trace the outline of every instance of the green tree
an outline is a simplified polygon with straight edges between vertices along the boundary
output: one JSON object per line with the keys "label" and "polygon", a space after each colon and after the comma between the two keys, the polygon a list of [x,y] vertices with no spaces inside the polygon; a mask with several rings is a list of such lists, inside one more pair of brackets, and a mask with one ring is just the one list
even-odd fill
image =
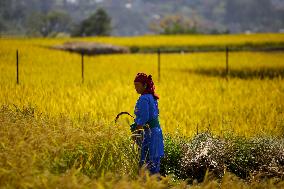
{"label": "green tree", "polygon": [[67,33],[70,32],[71,28],[72,20],[68,13],[61,11],[51,11],[46,15],[42,13],[37,12],[33,12],[28,18],[27,24],[27,34],[31,36],[44,36],[44,37],[48,36],[55,35],[58,33],[63,32]]}
{"label": "green tree", "polygon": [[72,20],[68,13],[63,11],[52,11],[48,13],[46,19],[46,31],[48,35],[53,34],[51,33],[55,34],[61,32],[65,32],[65,33],[69,32],[71,28]]}
{"label": "green tree", "polygon": [[95,13],[94,13],[89,17],[81,22],[81,24],[75,28],[75,31],[73,32],[73,36],[106,36],[110,35],[111,31],[111,18],[110,18],[105,10],[101,8],[97,9]]}
{"label": "green tree", "polygon": [[159,21],[159,23],[152,22],[149,27],[152,31],[157,32],[163,34],[194,34],[198,33],[197,28],[197,21],[189,19],[180,15],[167,15]]}

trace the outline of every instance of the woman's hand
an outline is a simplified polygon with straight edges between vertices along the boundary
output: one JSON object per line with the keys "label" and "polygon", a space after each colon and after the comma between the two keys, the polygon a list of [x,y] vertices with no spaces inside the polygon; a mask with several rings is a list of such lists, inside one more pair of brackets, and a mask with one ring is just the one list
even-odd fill
{"label": "woman's hand", "polygon": [[141,125],[137,125],[136,130],[144,129],[143,128],[143,126]]}
{"label": "woman's hand", "polygon": [[130,125],[130,128],[131,132],[135,132],[137,130],[143,129],[143,126],[142,125],[138,125],[135,123],[134,123]]}
{"label": "woman's hand", "polygon": [[133,132],[136,130],[137,126],[137,125],[134,121],[134,123],[130,125],[130,131]]}

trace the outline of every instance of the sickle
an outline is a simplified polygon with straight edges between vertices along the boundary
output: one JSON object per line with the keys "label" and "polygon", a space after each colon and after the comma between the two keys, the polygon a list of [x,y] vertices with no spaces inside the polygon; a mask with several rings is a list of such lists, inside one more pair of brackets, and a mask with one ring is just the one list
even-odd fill
{"label": "sickle", "polygon": [[130,113],[126,112],[121,112],[118,114],[117,115],[115,119],[115,123],[117,123],[118,118],[122,115],[125,114],[131,116],[134,120],[134,118]]}

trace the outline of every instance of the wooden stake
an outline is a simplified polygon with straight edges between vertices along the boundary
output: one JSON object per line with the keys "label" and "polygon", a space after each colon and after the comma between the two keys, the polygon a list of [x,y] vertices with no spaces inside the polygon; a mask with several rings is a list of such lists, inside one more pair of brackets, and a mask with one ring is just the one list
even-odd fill
{"label": "wooden stake", "polygon": [[158,82],[160,82],[160,55],[161,53],[159,48],[157,53],[158,55]]}
{"label": "wooden stake", "polygon": [[19,53],[17,49],[16,51],[16,74],[17,84],[19,84]]}
{"label": "wooden stake", "polygon": [[84,54],[82,51],[81,56],[81,64],[82,78],[82,83],[84,83]]}
{"label": "wooden stake", "polygon": [[228,80],[229,72],[229,49],[230,48],[226,47],[226,76]]}

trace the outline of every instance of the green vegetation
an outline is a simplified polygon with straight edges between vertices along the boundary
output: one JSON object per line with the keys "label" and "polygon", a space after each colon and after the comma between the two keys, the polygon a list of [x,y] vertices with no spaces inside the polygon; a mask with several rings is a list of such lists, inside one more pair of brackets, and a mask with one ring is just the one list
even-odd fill
{"label": "green vegetation", "polygon": [[82,21],[80,25],[76,28],[72,35],[75,37],[76,36],[106,36],[110,35],[111,31],[111,19],[108,15],[106,11],[103,9],[101,8],[99,9],[86,19]]}
{"label": "green vegetation", "polygon": [[[203,33],[207,34],[234,33],[241,33],[250,32],[254,33],[279,32],[284,28],[283,17],[283,1],[279,0],[252,0],[248,1],[240,0],[225,0],[195,1],[181,0],[177,1],[167,0],[132,0],[134,1],[125,0],[115,1],[85,0],[1,0],[0,5],[0,27],[1,35],[40,36],[46,36],[47,31],[41,24],[47,26],[45,19],[53,12],[64,12],[64,15],[60,14],[56,17],[71,19],[71,25],[77,28],[83,21],[90,17],[98,7],[103,7],[112,19],[112,35],[126,36],[141,35],[152,33]],[[70,23],[66,21],[65,29],[63,24],[52,32],[52,36],[67,36],[72,34],[73,28],[67,27]],[[184,18],[185,22],[178,22],[173,26],[164,28],[163,24],[165,20],[172,16]]]}
{"label": "green vegetation", "polygon": [[178,136],[171,137],[167,136],[165,142],[166,157],[163,161],[162,168],[163,166],[163,174],[172,174],[177,178],[186,179],[191,183],[195,180],[202,182],[208,170],[215,179],[221,179],[227,171],[233,173],[240,178],[250,180],[256,177],[264,179],[272,178],[282,180],[284,177],[284,138],[268,137],[259,136],[248,139],[243,137],[235,137],[232,135],[227,135],[225,138],[215,137],[209,132],[203,132],[205,133],[198,134],[191,139],[181,138]]}

